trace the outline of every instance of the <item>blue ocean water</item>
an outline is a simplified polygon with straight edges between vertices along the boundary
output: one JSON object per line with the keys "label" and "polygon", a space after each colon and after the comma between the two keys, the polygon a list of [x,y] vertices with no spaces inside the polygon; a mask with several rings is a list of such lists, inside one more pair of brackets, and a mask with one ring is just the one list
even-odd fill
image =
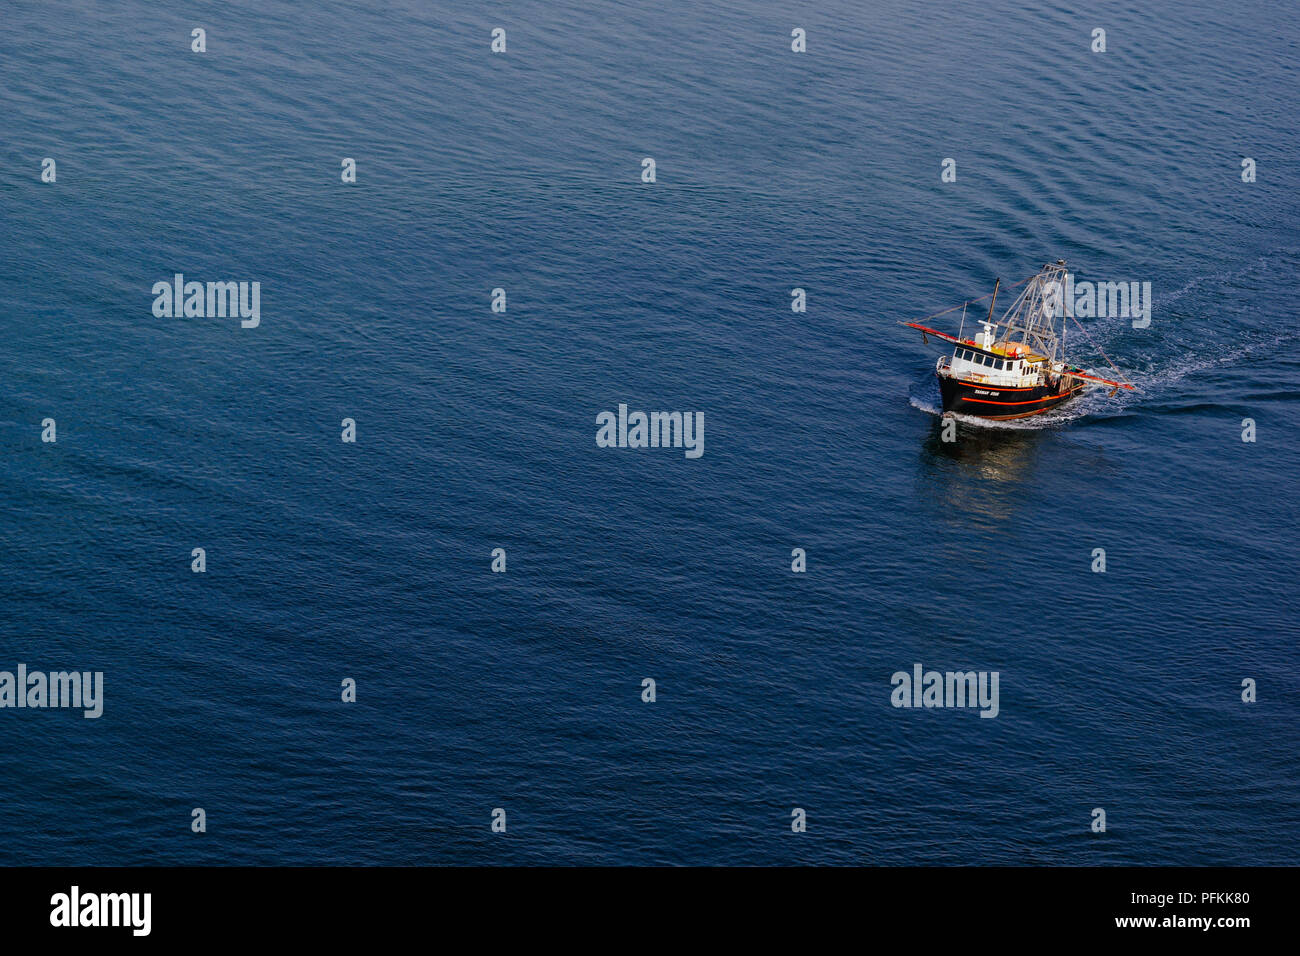
{"label": "blue ocean water", "polygon": [[[1273,3],[905,3],[518,2],[501,8],[420,2],[17,3],[0,16],[0,302],[0,668],[103,670],[105,714],[0,709],[0,862],[28,864],[1296,864],[1300,829],[1296,497],[1300,353],[1295,312],[1300,28]],[[1061,257],[1083,278],[1152,281],[1152,326],[1092,318],[1084,327],[1141,391],[1091,394],[1041,421],[940,435],[931,346],[898,325],[1024,277]],[[1000,672],[1000,714],[893,708],[890,675],[913,667]],[[594,416],[617,407],[704,412],[705,453],[597,448]],[[179,272],[198,280],[261,282],[261,323],[153,316],[151,286]],[[356,158],[358,182],[341,183],[341,158]],[[792,28],[807,30],[808,53],[790,52]],[[791,833],[791,808],[807,810],[808,832]],[[791,573],[791,549],[807,550],[808,572]],[[494,807],[508,811],[507,833],[489,831]],[[39,181],[45,156],[57,159],[57,183]],[[190,572],[193,547],[207,549],[207,572]],[[496,547],[507,549],[508,573],[488,570]],[[207,53],[190,52],[192,28],[206,29]],[[488,50],[496,26],[507,29],[507,53]],[[340,442],[341,419],[357,421],[357,443]],[[490,311],[494,287],[508,290],[507,313]],[[790,311],[793,287],[807,290],[807,313]],[[645,156],[656,159],[657,183],[639,181]]]}

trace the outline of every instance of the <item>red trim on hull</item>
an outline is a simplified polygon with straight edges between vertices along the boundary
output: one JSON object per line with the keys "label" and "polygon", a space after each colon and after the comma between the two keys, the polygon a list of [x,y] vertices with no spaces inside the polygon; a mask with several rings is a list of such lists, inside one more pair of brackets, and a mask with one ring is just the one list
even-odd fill
{"label": "red trim on hull", "polygon": [[[956,378],[939,376],[941,389],[944,394],[944,411],[997,421],[1023,418],[1045,413],[1062,404],[1084,390],[1085,386],[1082,382],[1063,392],[1051,392],[1040,397],[1022,401],[999,401],[995,399],[975,397],[969,393],[977,390],[999,394],[1003,391],[1033,391],[1035,388],[1005,387],[981,383],[974,383]],[[977,406],[994,406],[1000,411],[1005,409],[1006,413],[996,414],[993,407],[985,409],[973,407]],[[1028,410],[1020,411],[1027,406],[1039,406]],[[1037,386],[1037,390],[1043,390],[1046,386]]]}
{"label": "red trim on hull", "polygon": [[[974,417],[995,421],[999,421],[1019,419],[1044,414],[1057,406],[1052,405],[1032,411],[1019,414],[998,416],[986,415],[975,415]],[[954,414],[963,414],[959,412]]]}
{"label": "red trim on hull", "polygon": [[965,396],[961,396],[961,401],[1004,406],[1035,404],[1048,401],[1061,400],[1070,396],[1078,389],[1063,393],[1058,393],[1031,400],[1014,402],[1002,402]]}

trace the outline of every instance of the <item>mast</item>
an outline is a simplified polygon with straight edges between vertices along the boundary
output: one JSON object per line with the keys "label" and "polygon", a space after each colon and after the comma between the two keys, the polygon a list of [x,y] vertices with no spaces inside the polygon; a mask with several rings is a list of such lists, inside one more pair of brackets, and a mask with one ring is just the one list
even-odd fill
{"label": "mast", "polygon": [[1062,359],[1062,346],[1055,327],[1056,311],[1062,311],[1060,304],[1064,292],[1065,262],[1059,259],[1055,265],[1045,265],[1041,271],[1030,279],[1023,290],[997,324],[1003,328],[999,343],[1005,346],[1013,342],[1013,332],[1025,346],[1054,363]]}
{"label": "mast", "polygon": [[1000,277],[995,282],[995,288],[993,293],[988,316],[986,321],[988,324],[992,324],[993,314],[999,287],[1000,287]]}

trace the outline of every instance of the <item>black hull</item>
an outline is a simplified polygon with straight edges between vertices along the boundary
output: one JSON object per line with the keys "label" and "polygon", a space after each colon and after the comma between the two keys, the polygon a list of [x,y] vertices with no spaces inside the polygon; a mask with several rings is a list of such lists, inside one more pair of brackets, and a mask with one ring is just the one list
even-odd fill
{"label": "black hull", "polygon": [[1014,388],[982,384],[939,375],[943,411],[995,420],[1006,420],[1027,417],[1043,413],[1062,404],[1083,390],[1085,384],[1067,379],[1057,386],[1045,385]]}

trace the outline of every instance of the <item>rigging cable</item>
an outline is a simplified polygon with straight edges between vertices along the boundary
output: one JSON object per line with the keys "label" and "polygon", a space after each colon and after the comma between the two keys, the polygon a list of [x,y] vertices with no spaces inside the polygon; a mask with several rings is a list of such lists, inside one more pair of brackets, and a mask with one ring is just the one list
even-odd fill
{"label": "rigging cable", "polygon": [[1078,321],[1072,314],[1071,318],[1079,330],[1094,348],[1100,353],[1110,366],[1122,380],[1132,388],[1136,388],[1115,365],[1101,347],[1095,342]]}
{"label": "rigging cable", "polygon": [[[918,323],[930,319],[937,317],[967,306],[973,303],[978,302],[993,295],[995,293],[989,293],[981,297],[967,300],[962,306],[955,306],[914,320]],[[1009,286],[1009,288],[1015,288],[1028,282],[1038,276],[1031,276]]]}

